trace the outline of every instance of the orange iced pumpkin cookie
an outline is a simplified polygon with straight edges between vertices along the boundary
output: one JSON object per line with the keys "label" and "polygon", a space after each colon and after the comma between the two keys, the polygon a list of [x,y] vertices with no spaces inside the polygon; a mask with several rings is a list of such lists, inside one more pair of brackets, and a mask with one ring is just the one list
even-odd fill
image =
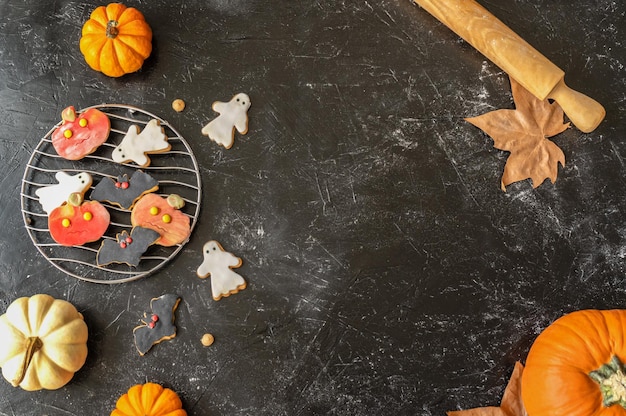
{"label": "orange iced pumpkin cookie", "polygon": [[83,201],[82,195],[78,193],[74,193],[70,195],[67,203],[53,210],[48,217],[48,228],[53,239],[58,243],[65,246],[81,245],[98,240],[103,236],[110,223],[110,214],[104,206],[96,201]]}
{"label": "orange iced pumpkin cookie", "polygon": [[52,144],[58,154],[62,157],[69,160],[78,160],[92,153],[107,140],[110,130],[110,121],[107,115],[99,110],[92,108],[85,111],[77,115],[74,106],[70,106],[62,111],[62,123],[58,128],[54,130],[51,136]]}
{"label": "orange iced pumpkin cookie", "polygon": [[180,196],[173,194],[165,198],[155,194],[146,194],[136,203],[131,213],[131,222],[133,226],[138,226],[151,229],[158,232],[161,236],[155,243],[164,246],[172,246],[184,242],[189,236],[191,231],[190,224],[190,218],[179,210],[184,206],[184,201]]}

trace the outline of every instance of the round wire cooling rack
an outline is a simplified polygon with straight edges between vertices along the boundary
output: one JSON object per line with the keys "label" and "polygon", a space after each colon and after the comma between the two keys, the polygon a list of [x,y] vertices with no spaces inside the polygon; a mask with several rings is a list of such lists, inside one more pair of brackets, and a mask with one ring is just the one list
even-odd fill
{"label": "round wire cooling rack", "polygon": [[[95,283],[112,284],[133,281],[154,273],[175,257],[187,241],[171,247],[152,245],[141,257],[139,264],[135,267],[117,263],[101,266],[96,264],[96,255],[103,240],[79,246],[63,246],[55,242],[50,235],[48,227],[48,215],[44,210],[35,192],[39,188],[56,184],[55,176],[57,172],[62,171],[71,175],[83,172],[89,173],[93,179],[92,187],[85,194],[85,200],[89,200],[90,191],[101,180],[115,179],[122,174],[130,175],[140,168],[159,182],[159,189],[155,192],[162,196],[177,194],[186,202],[181,211],[190,218],[190,226],[192,232],[199,217],[201,197],[201,182],[198,164],[192,151],[185,139],[166,121],[151,113],[136,107],[118,104],[102,104],[81,109],[78,114],[94,107],[105,113],[111,121],[111,130],[107,141],[93,153],[77,161],[66,160],[58,155],[52,146],[51,135],[61,122],[57,123],[40,141],[32,153],[23,175],[21,189],[21,209],[26,229],[36,248],[53,266],[73,277]],[[158,120],[168,138],[171,149],[165,153],[150,154],[151,164],[142,168],[132,163],[115,163],[111,157],[112,151],[122,140],[131,125],[135,125],[142,129],[152,119]],[[101,201],[110,213],[111,222],[103,238],[115,240],[118,234],[125,230],[129,233],[132,229],[129,210]]]}

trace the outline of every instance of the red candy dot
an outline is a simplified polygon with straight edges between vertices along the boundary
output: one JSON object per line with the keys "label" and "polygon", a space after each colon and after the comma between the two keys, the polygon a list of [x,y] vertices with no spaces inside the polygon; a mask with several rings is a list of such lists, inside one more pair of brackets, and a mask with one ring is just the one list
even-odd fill
{"label": "red candy dot", "polygon": [[149,324],[148,322],[148,327],[152,329],[155,327],[155,322],[150,322]]}
{"label": "red candy dot", "polygon": [[122,182],[121,184],[121,188],[123,189],[127,189],[129,187],[129,183],[127,182]]}
{"label": "red candy dot", "polygon": [[127,245],[125,241],[121,241],[119,244],[122,249],[123,247],[123,249],[127,247]]}
{"label": "red candy dot", "polygon": [[130,237],[127,237],[125,240],[125,241],[127,244],[131,244],[133,241],[134,240]]}
{"label": "red candy dot", "polygon": [[121,184],[120,182],[116,182],[115,185],[116,188],[121,188]]}
{"label": "red candy dot", "polygon": [[157,322],[159,319],[159,317],[155,314],[153,314],[151,318],[151,319],[153,322]]}

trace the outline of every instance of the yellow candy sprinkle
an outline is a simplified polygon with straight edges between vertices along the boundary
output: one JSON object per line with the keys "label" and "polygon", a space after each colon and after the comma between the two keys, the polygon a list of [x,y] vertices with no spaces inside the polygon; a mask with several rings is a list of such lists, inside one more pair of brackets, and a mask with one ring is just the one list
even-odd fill
{"label": "yellow candy sprinkle", "polygon": [[64,228],[68,228],[71,224],[70,220],[66,218],[64,218],[61,223]]}
{"label": "yellow candy sprinkle", "polygon": [[154,206],[152,207],[151,207],[149,211],[151,215],[156,215],[160,212],[159,211],[158,207]]}
{"label": "yellow candy sprinkle", "polygon": [[70,138],[71,138],[73,134],[71,130],[68,129],[63,132],[64,137],[69,139]]}
{"label": "yellow candy sprinkle", "polygon": [[172,220],[171,216],[169,214],[165,214],[164,216],[163,214],[162,221],[165,223],[170,223]]}
{"label": "yellow candy sprinkle", "polygon": [[92,220],[93,216],[91,212],[85,212],[83,215],[83,219],[86,221],[88,221]]}
{"label": "yellow candy sprinkle", "polygon": [[88,123],[87,119],[81,118],[79,121],[79,125],[82,127],[86,127]]}

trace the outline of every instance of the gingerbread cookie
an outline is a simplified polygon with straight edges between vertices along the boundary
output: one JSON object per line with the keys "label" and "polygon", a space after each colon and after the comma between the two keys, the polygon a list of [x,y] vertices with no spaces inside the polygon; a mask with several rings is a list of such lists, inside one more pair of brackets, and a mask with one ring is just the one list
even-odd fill
{"label": "gingerbread cookie", "polygon": [[203,245],[203,261],[197,270],[198,277],[202,278],[211,277],[212,298],[217,301],[224,297],[237,293],[241,290],[245,289],[247,285],[244,279],[231,269],[240,267],[242,264],[242,260],[230,253],[225,251],[217,241],[209,241]]}
{"label": "gingerbread cookie", "polygon": [[89,173],[83,172],[73,176],[61,171],[54,175],[59,184],[53,184],[39,188],[35,192],[45,212],[49,215],[51,211],[65,203],[72,193],[78,193],[82,195],[88,190],[92,183],[92,177]]}
{"label": "gingerbread cookie", "polygon": [[104,234],[110,223],[110,214],[104,206],[96,201],[83,201],[82,195],[78,193],[72,193],[68,199],[67,203],[54,209],[50,214],[48,218],[48,228],[53,239],[58,243],[65,246],[77,246],[96,241],[100,239]]}
{"label": "gingerbread cookie", "polygon": [[184,242],[189,236],[191,231],[190,224],[190,218],[179,210],[184,206],[184,201],[180,196],[173,194],[165,198],[155,194],[147,194],[140,198],[135,204],[131,213],[131,222],[133,226],[138,226],[148,228],[156,231],[160,233],[161,237],[157,240],[156,244],[169,247]]}
{"label": "gingerbread cookie", "polygon": [[156,191],[159,187],[158,182],[150,175],[140,170],[136,170],[130,178],[125,174],[117,176],[117,180],[110,180],[105,178],[98,183],[91,194],[91,199],[113,204],[125,209],[131,209],[137,200],[145,194]]}
{"label": "gingerbread cookie", "polygon": [[160,234],[153,230],[141,227],[134,227],[129,235],[126,230],[116,235],[116,241],[108,239],[103,241],[100,248],[97,253],[96,260],[97,265],[102,266],[114,263],[124,263],[130,266],[136,267],[139,263],[143,254],[146,250],[160,238]]}
{"label": "gingerbread cookie", "polygon": [[172,294],[166,294],[159,297],[151,299],[150,304],[151,313],[144,313],[144,319],[141,320],[142,324],[133,330],[135,345],[138,351],[141,356],[145,355],[152,347],[152,346],[161,342],[175,337],[177,328],[174,324],[175,316],[175,311],[180,302],[180,298],[176,295]]}
{"label": "gingerbread cookie", "polygon": [[110,130],[110,121],[107,115],[99,110],[93,108],[77,115],[74,107],[70,106],[63,110],[62,115],[63,122],[58,128],[54,130],[51,136],[52,145],[60,156],[69,160],[78,160],[92,153],[107,140]]}
{"label": "gingerbread cookie", "polygon": [[171,149],[171,145],[168,142],[168,138],[158,120],[153,119],[149,121],[141,132],[137,125],[131,125],[128,130],[121,143],[113,150],[112,156],[113,162],[122,163],[133,162],[142,167],[150,166],[151,161],[147,154],[162,153]]}
{"label": "gingerbread cookie", "polygon": [[239,93],[232,98],[228,103],[217,101],[213,103],[212,109],[220,115],[203,127],[201,131],[203,135],[207,135],[209,138],[227,149],[231,148],[234,142],[235,129],[242,134],[246,134],[248,130],[248,119],[247,112],[251,104],[250,99],[246,93]]}

